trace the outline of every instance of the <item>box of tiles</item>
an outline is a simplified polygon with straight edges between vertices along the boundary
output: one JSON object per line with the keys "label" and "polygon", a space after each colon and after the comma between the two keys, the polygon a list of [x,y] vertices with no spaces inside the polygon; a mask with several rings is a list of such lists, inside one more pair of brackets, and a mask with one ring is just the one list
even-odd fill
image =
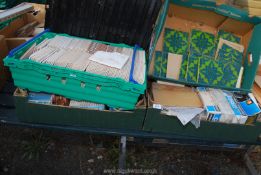
{"label": "box of tiles", "polygon": [[[226,141],[236,143],[256,143],[259,139],[261,122],[248,122],[250,118],[256,118],[239,112],[241,108],[235,105],[234,97],[227,95],[220,95],[220,91],[232,92],[236,91],[240,94],[247,94],[251,91],[261,55],[261,18],[255,17],[249,17],[247,13],[226,5],[217,6],[215,1],[177,0],[172,0],[168,1],[164,1],[163,7],[158,18],[158,21],[153,34],[153,40],[149,54],[149,78],[154,81],[148,88],[147,94],[148,98],[148,108],[144,125],[145,131],[174,135],[183,139],[190,139],[210,141]],[[164,112],[164,108],[180,107],[204,108],[204,114],[196,117],[184,126],[177,115],[170,115]],[[200,95],[195,89],[199,87],[202,89],[215,89],[213,96],[222,96],[222,98],[210,98],[210,94],[203,92]],[[198,119],[200,123],[200,127],[196,129],[194,119]]]}
{"label": "box of tiles", "polygon": [[[258,67],[261,51],[260,44],[261,46],[261,18],[255,16],[250,18],[244,11],[225,5],[217,6],[214,1],[207,2],[190,0],[186,1],[178,0],[173,0],[168,2],[166,1],[158,19],[158,24],[155,29],[154,34],[155,42],[151,43],[152,51],[149,55],[150,64],[149,75],[152,79],[195,86],[204,86],[231,90],[244,91],[244,92],[251,91],[255,75]],[[178,59],[182,56],[182,62],[181,66],[170,59]],[[170,72],[178,72],[179,77],[173,77]],[[173,53],[177,57],[170,58]],[[164,73],[169,71],[169,74]]]}

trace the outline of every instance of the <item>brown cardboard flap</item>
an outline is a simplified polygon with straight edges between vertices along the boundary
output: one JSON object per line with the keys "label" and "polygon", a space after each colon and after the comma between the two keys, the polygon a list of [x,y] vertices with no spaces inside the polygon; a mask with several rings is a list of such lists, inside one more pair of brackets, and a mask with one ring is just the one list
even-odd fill
{"label": "brown cardboard flap", "polygon": [[10,23],[9,26],[6,27],[1,30],[0,31],[0,35],[4,35],[7,39],[8,38],[16,37],[16,32],[23,27],[28,24],[37,21],[35,22],[39,23],[38,27],[44,27],[46,10],[45,9],[45,5],[40,4],[36,4],[32,3],[32,4],[34,8],[38,13],[32,14],[34,13],[27,13],[18,18]]}
{"label": "brown cardboard flap", "polygon": [[250,7],[257,8],[261,9],[261,1],[259,0],[238,0],[234,2],[234,4],[239,6],[242,7]]}
{"label": "brown cardboard flap", "polygon": [[22,15],[24,16],[18,18],[10,23],[9,26],[6,27],[1,30],[0,31],[0,35],[3,35],[8,38],[9,37],[14,37],[16,36],[15,33],[19,28],[23,27],[26,23],[26,15]]}
{"label": "brown cardboard flap", "polygon": [[261,76],[260,75],[256,75],[255,80],[256,85],[260,88],[261,88]]}
{"label": "brown cardboard flap", "polygon": [[[241,42],[243,46],[244,44],[244,59],[245,57],[246,53],[247,55],[247,50],[249,43],[251,39],[253,30],[250,30],[247,34],[243,36]],[[244,61],[246,60],[242,60]]]}
{"label": "brown cardboard flap", "polygon": [[242,36],[247,34],[249,31],[253,29],[254,25],[249,23],[236,20],[231,18],[227,18],[222,24],[219,28],[226,31]]}
{"label": "brown cardboard flap", "polygon": [[261,65],[259,64],[258,68],[257,75],[260,75],[261,77]]}
{"label": "brown cardboard flap", "polygon": [[44,27],[45,19],[46,12],[45,7],[45,5],[41,4],[29,3],[33,5],[34,9],[34,10],[38,12],[36,15],[31,14],[33,13],[28,13],[27,16],[27,23],[30,23],[36,21],[41,25],[38,27]]}
{"label": "brown cardboard flap", "polygon": [[216,27],[226,19],[226,17],[218,14],[214,12],[206,10],[202,10],[194,8],[190,8],[177,5],[171,4],[169,10],[173,12],[174,16],[191,21],[193,21],[213,27]]}
{"label": "brown cardboard flap", "polygon": [[152,99],[154,104],[160,104],[164,106],[170,106],[189,107],[202,107],[203,105],[198,94],[192,89],[194,88],[186,87],[180,87],[165,85],[154,83],[152,85]]}
{"label": "brown cardboard flap", "polygon": [[253,89],[253,94],[260,105],[261,105],[261,88],[255,83],[254,82]]}
{"label": "brown cardboard flap", "polygon": [[22,44],[31,39],[31,37],[26,37],[24,38],[7,38],[5,39],[9,50],[11,50],[17,47]]}

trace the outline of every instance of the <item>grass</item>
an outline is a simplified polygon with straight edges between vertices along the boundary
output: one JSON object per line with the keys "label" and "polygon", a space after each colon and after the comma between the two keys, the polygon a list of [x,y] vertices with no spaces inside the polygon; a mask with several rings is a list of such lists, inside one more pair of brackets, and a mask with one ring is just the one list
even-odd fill
{"label": "grass", "polygon": [[29,160],[39,160],[41,153],[43,153],[45,151],[49,144],[49,138],[45,137],[42,130],[40,133],[35,133],[31,135],[31,140],[29,141],[23,141],[22,144],[22,148],[23,152],[22,159]]}

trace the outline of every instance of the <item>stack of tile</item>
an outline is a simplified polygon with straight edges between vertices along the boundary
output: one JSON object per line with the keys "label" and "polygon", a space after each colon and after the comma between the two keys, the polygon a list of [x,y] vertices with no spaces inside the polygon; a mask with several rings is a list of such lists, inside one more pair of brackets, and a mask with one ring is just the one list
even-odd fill
{"label": "stack of tile", "polygon": [[[221,30],[219,31],[217,36],[213,35],[213,34],[193,29],[189,35],[189,33],[166,28],[164,35],[163,50],[162,52],[156,51],[155,56],[154,75],[158,77],[171,78],[191,83],[197,83],[232,88],[239,87],[240,72],[241,72],[243,54],[244,48],[240,43],[240,37],[228,32]],[[170,71],[179,72],[179,77],[172,77],[165,73]],[[168,66],[169,64],[173,64],[173,61],[170,61],[170,54],[175,54],[176,65]],[[182,56],[182,62],[179,61],[179,56]],[[172,68],[172,70],[168,70],[168,68]]]}
{"label": "stack of tile", "polygon": [[[33,45],[20,59],[28,58],[34,61],[41,63],[58,66],[81,71],[85,71],[91,73],[108,77],[116,78],[120,78],[128,82],[130,78],[130,74],[132,65],[132,61],[133,49],[128,47],[117,47],[87,40],[82,39],[63,36],[57,36],[51,39],[46,39],[37,45]],[[120,69],[103,64],[90,60],[90,59],[97,51],[103,51],[103,53],[117,53],[125,56],[128,58],[124,66]],[[145,52],[142,50],[137,50],[136,57],[134,65],[134,80],[140,84],[143,84],[145,81],[145,73],[146,69],[145,58]]]}

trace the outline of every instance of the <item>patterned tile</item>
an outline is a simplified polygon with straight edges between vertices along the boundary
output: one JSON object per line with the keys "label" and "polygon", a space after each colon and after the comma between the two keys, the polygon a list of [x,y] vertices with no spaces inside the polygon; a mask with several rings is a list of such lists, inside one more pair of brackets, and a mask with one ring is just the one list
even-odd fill
{"label": "patterned tile", "polygon": [[202,56],[196,55],[195,55],[191,54],[193,55],[189,55],[188,59],[188,63],[186,75],[187,82],[196,83],[198,82],[198,71],[200,59],[202,58]]}
{"label": "patterned tile", "polygon": [[208,85],[228,87],[232,88],[236,87],[236,85],[242,62],[242,53],[225,44],[224,43],[219,51],[217,59],[215,61],[214,56],[219,38],[222,38],[231,42],[240,43],[240,37],[235,36],[231,33],[220,30],[217,37],[212,34],[193,29],[191,33],[190,38],[188,33],[179,31],[172,29],[166,28],[164,35],[163,52],[156,52],[155,64],[154,69],[154,75],[161,77],[166,77],[167,65],[167,57],[168,53],[183,54],[181,69],[180,68],[179,80],[186,81],[192,83],[199,83]]}
{"label": "patterned tile", "polygon": [[167,67],[167,55],[169,55],[165,52],[157,51],[155,51],[155,55],[154,70],[154,76],[159,77],[166,77]]}
{"label": "patterned tile", "polygon": [[229,41],[237,43],[240,43],[241,38],[229,32],[227,32],[223,30],[219,30],[218,35],[218,41],[220,37],[221,38],[222,38]]}
{"label": "patterned tile", "polygon": [[233,88],[235,89],[238,78],[241,66],[242,66],[242,62],[243,54],[240,52],[225,44],[224,44],[221,49],[220,49],[218,54],[218,58],[217,58],[220,63],[221,66],[224,73],[224,76],[222,80],[219,85],[222,86]]}
{"label": "patterned tile", "polygon": [[188,63],[188,56],[187,54],[183,55],[182,60],[182,62],[179,76],[179,80],[185,81],[186,80],[186,76]]}
{"label": "patterned tile", "polygon": [[187,52],[188,48],[189,38],[189,34],[186,32],[178,31],[173,29],[165,28],[164,38],[163,49],[164,52],[168,52],[178,54],[184,54]]}
{"label": "patterned tile", "polygon": [[235,49],[225,44],[223,44],[221,49],[219,50],[218,57],[217,59],[224,63],[225,64],[230,64],[231,62],[233,63],[237,62],[235,63],[242,63],[243,53],[242,53]]}
{"label": "patterned tile", "polygon": [[221,66],[217,60],[214,60],[214,58],[204,57],[201,60],[200,58],[199,69],[198,83],[209,85],[216,85],[220,84],[220,83],[223,78],[223,74],[224,76],[223,70]]}
{"label": "patterned tile", "polygon": [[215,36],[212,34],[205,32],[204,32],[197,30],[192,30],[190,41],[190,52],[194,54],[201,55],[203,55],[214,56],[215,52],[216,45],[215,42]]}
{"label": "patterned tile", "polygon": [[167,68],[168,57],[168,53],[164,52],[162,52],[162,57],[161,68],[161,72],[160,76],[166,78]]}
{"label": "patterned tile", "polygon": [[154,67],[154,76],[159,77],[160,77],[161,72],[161,68],[162,56],[162,52],[160,51],[155,51]]}
{"label": "patterned tile", "polygon": [[233,62],[228,63],[224,64],[223,62],[219,61],[220,66],[222,69],[224,75],[222,79],[218,85],[221,86],[223,86],[231,88],[235,88],[237,83],[238,78],[242,64],[241,63]]}

